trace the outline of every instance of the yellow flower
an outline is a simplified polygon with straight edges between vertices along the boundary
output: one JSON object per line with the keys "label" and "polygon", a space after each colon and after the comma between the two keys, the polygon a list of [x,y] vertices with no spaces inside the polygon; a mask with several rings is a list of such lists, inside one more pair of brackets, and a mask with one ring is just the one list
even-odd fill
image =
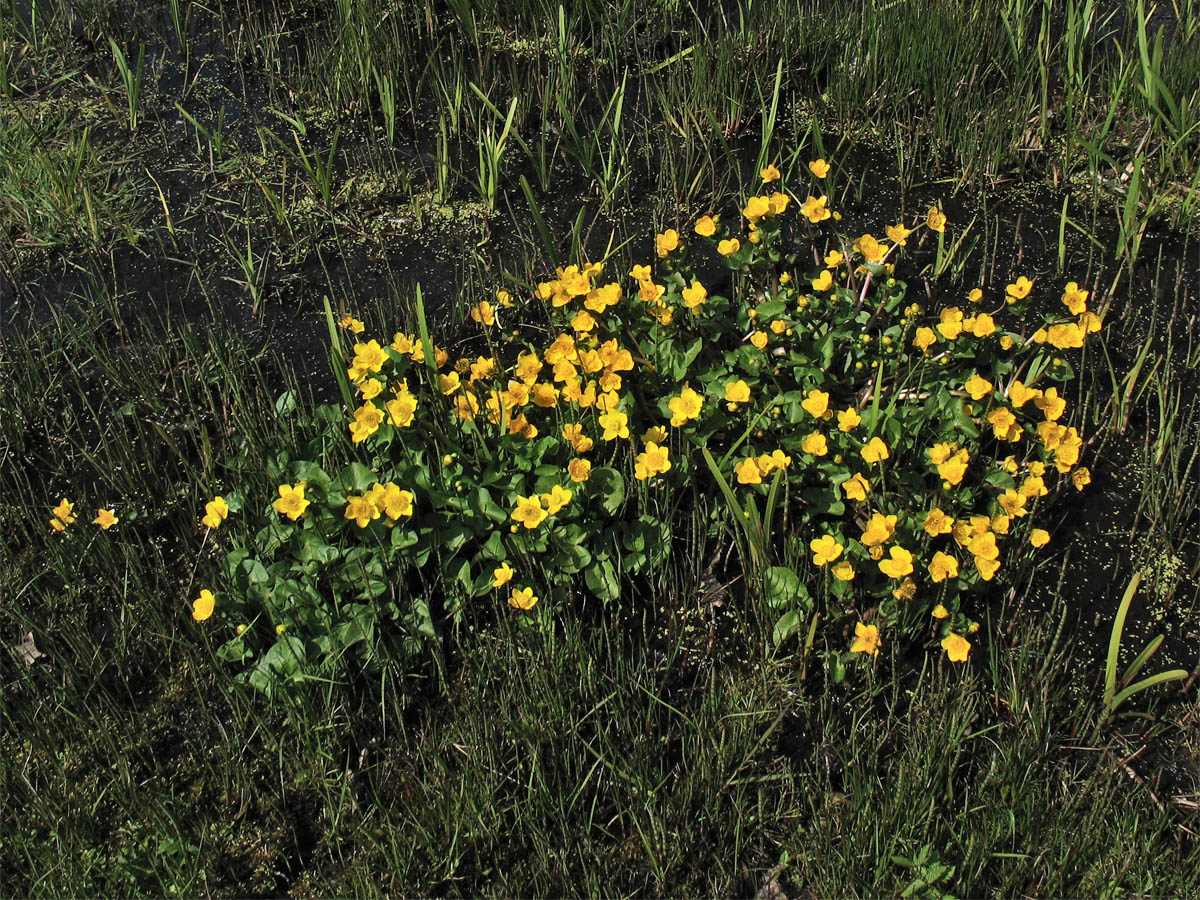
{"label": "yellow flower", "polygon": [[215,597],[211,591],[207,589],[203,589],[200,593],[199,597],[192,602],[192,616],[195,621],[204,621],[210,618],[213,612],[215,605]]}
{"label": "yellow flower", "polygon": [[885,231],[889,240],[902,246],[906,246],[908,236],[912,233],[912,229],[907,228],[901,223],[897,223],[886,227]]}
{"label": "yellow flower", "polygon": [[369,372],[379,372],[388,359],[387,354],[375,339],[365,343],[356,343],[354,347],[355,355],[352,362],[351,375],[353,380],[358,381]]}
{"label": "yellow flower", "polygon": [[809,281],[814,291],[823,292],[829,290],[833,283],[832,273],[828,270],[823,270],[817,278]]}
{"label": "yellow flower", "polygon": [[802,451],[811,455],[821,457],[827,455],[828,451],[828,444],[825,435],[819,432],[812,432],[803,439],[801,446]]}
{"label": "yellow flower", "polygon": [[782,215],[786,210],[790,202],[790,196],[781,192],[774,192],[769,199],[769,214],[775,216]]}
{"label": "yellow flower", "polygon": [[539,598],[534,595],[532,588],[519,588],[512,591],[508,600],[509,605],[519,610],[525,611],[529,611],[539,602]]}
{"label": "yellow flower", "polygon": [[980,313],[974,317],[974,325],[973,332],[976,337],[986,337],[996,332],[997,329],[993,318],[990,314],[984,313]]}
{"label": "yellow flower", "polygon": [[861,622],[857,622],[855,628],[855,638],[850,648],[850,653],[865,653],[874,656],[878,656],[880,652],[879,647],[880,643],[879,630],[875,625],[865,625]]}
{"label": "yellow flower", "polygon": [[1008,397],[1014,408],[1021,408],[1023,405],[1031,400],[1035,401],[1042,398],[1043,394],[1041,390],[1028,387],[1019,380],[1014,380],[1010,387]]}
{"label": "yellow flower", "polygon": [[932,617],[939,620],[947,618],[949,616],[949,612],[943,604],[939,603],[933,609],[931,613]]}
{"label": "yellow flower", "polygon": [[1082,348],[1084,344],[1085,332],[1077,323],[1051,325],[1047,331],[1047,341],[1057,349],[1069,349]]}
{"label": "yellow flower", "polygon": [[689,387],[685,387],[678,397],[673,397],[667,402],[672,415],[670,422],[672,427],[679,427],[688,421],[698,418],[702,410],[703,402],[702,396]]}
{"label": "yellow flower", "polygon": [[522,497],[518,495],[516,502],[516,507],[511,514],[511,518],[518,523],[523,524],[526,529],[535,529],[547,518],[548,512],[542,508],[539,496]]}
{"label": "yellow flower", "polygon": [[489,301],[481,301],[478,305],[472,308],[470,312],[470,316],[473,321],[488,327],[495,325],[495,308]]}
{"label": "yellow flower", "polygon": [[666,473],[672,466],[669,456],[668,448],[659,446],[656,442],[648,442],[644,452],[637,455],[635,465],[635,479],[640,480],[645,480],[656,475]]}
{"label": "yellow flower", "polygon": [[843,482],[842,481],[841,488],[847,499],[859,501],[865,501],[867,493],[871,490],[869,483],[860,473],[856,473],[851,477]]}
{"label": "yellow flower", "polygon": [[851,406],[837,414],[838,429],[846,434],[859,425],[862,421],[861,416],[856,409]]}
{"label": "yellow flower", "polygon": [[881,572],[890,578],[897,579],[910,575],[913,571],[913,557],[912,553],[900,546],[891,546],[890,551],[890,558],[880,561],[878,565]]}
{"label": "yellow flower", "polygon": [[830,396],[828,392],[823,391],[816,389],[809,391],[801,404],[803,409],[815,418],[819,419],[823,417],[828,410]]}
{"label": "yellow flower", "polygon": [[380,511],[373,501],[371,495],[347,496],[347,505],[344,512],[344,517],[348,520],[354,521],[360,528],[365,528],[371,521],[376,520],[380,517]]}
{"label": "yellow flower", "polygon": [[844,258],[843,254],[838,250],[835,249],[828,252],[823,259],[824,264],[831,269],[837,267],[843,262]]}
{"label": "yellow flower", "polygon": [[1006,285],[1006,296],[1007,302],[1011,304],[1028,296],[1034,283],[1025,276],[1021,276],[1014,282]]}
{"label": "yellow flower", "polygon": [[413,503],[415,496],[412,492],[402,489],[396,484],[389,482],[383,489],[382,494],[377,502],[383,513],[387,515],[390,520],[395,521],[402,517],[410,517],[413,513]]}
{"label": "yellow flower", "polygon": [[573,423],[564,425],[562,431],[562,435],[564,439],[571,443],[577,453],[584,453],[591,449],[594,443],[592,439],[583,434],[583,425]]}
{"label": "yellow flower", "polygon": [[934,331],[928,327],[922,326],[917,329],[912,344],[920,350],[925,351],[931,346],[937,342],[937,337]]}
{"label": "yellow flower", "polygon": [[991,382],[981,377],[978,373],[974,373],[967,380],[964,385],[966,390],[973,400],[979,401],[993,390],[993,386]]}
{"label": "yellow flower", "polygon": [[358,385],[358,389],[363,399],[368,401],[379,395],[383,389],[383,382],[375,378],[367,378]]}
{"label": "yellow flower", "polygon": [[581,458],[573,458],[568,464],[568,473],[572,482],[577,483],[582,483],[587,481],[590,475],[591,463],[589,460]]}
{"label": "yellow flower", "polygon": [[95,519],[92,522],[97,525],[103,530],[107,530],[119,521],[111,509],[100,508]]}
{"label": "yellow flower", "polygon": [[498,567],[494,569],[492,587],[499,588],[508,583],[514,575],[514,571],[506,560]]}
{"label": "yellow flower", "polygon": [[64,526],[72,524],[76,521],[76,517],[73,513],[73,503],[71,503],[64,497],[56,507],[52,511],[57,520]]}
{"label": "yellow flower", "polygon": [[1091,477],[1090,470],[1086,467],[1080,467],[1073,472],[1071,478],[1073,485],[1078,491],[1082,491],[1084,487],[1091,483]]}
{"label": "yellow flower", "polygon": [[364,405],[356,409],[354,413],[354,420],[349,426],[353,442],[360,443],[377,431],[384,419],[383,411],[377,408],[369,399]]}
{"label": "yellow flower", "polygon": [[734,403],[747,403],[750,399],[750,389],[748,384],[742,379],[726,383],[724,387],[724,394],[725,400]]}
{"label": "yellow flower", "polygon": [[628,416],[621,410],[611,410],[599,416],[598,422],[603,430],[601,439],[608,441],[620,438],[628,438],[630,433],[628,427]]}
{"label": "yellow flower", "polygon": [[881,545],[892,538],[898,521],[896,515],[884,515],[880,513],[874,513],[869,521],[860,541],[868,548]]}
{"label": "yellow flower", "polygon": [[941,646],[946,652],[948,657],[951,662],[965,662],[968,657],[971,646],[970,642],[960,635],[950,632],[941,642]]}
{"label": "yellow flower", "polygon": [[743,460],[735,465],[735,472],[737,476],[737,480],[739,484],[762,484],[762,474],[755,458],[751,457]]}
{"label": "yellow flower", "polygon": [[774,164],[770,164],[761,170],[760,175],[763,183],[770,183],[781,179],[781,172]]}
{"label": "yellow flower", "polygon": [[555,515],[569,503],[573,496],[573,492],[558,485],[554,485],[550,492],[542,494],[540,499],[545,508],[547,515]]}
{"label": "yellow flower", "polygon": [[947,221],[946,216],[942,213],[938,207],[934,206],[928,210],[926,222],[931,231],[944,232]]}
{"label": "yellow flower", "polygon": [[999,560],[990,560],[980,556],[975,556],[974,561],[977,570],[983,580],[990,581],[1000,566]]}
{"label": "yellow flower", "polygon": [[585,309],[580,309],[573,316],[570,323],[572,330],[581,334],[585,334],[595,329],[597,325],[597,321],[593,315]]}
{"label": "yellow flower", "polygon": [[1004,514],[1009,517],[1023,517],[1028,514],[1025,506],[1027,498],[1024,494],[1012,489],[1007,489],[999,496],[998,501],[999,506],[1004,510]]}
{"label": "yellow flower", "polygon": [[850,562],[844,560],[834,565],[831,571],[834,577],[839,581],[848,582],[853,580],[855,576],[855,570]]}
{"label": "yellow flower", "polygon": [[736,238],[730,238],[719,241],[717,249],[719,254],[723,256],[729,256],[738,252],[740,248],[740,241]]}
{"label": "yellow flower", "polygon": [[684,303],[687,308],[694,313],[701,307],[707,298],[707,291],[699,281],[693,280],[690,287],[684,287],[681,293]]}
{"label": "yellow flower", "polygon": [[878,437],[872,437],[866,446],[861,449],[860,453],[865,462],[872,464],[888,459],[890,455],[887,445]]}
{"label": "yellow flower", "polygon": [[1029,540],[1030,544],[1036,548],[1042,547],[1050,541],[1050,534],[1046,530],[1039,528],[1035,528],[1030,531]]}
{"label": "yellow flower", "polygon": [[1079,315],[1085,311],[1089,292],[1080,288],[1076,282],[1071,282],[1066,285],[1063,293],[1060,298],[1062,303],[1067,306],[1070,312],[1074,315]]}
{"label": "yellow flower", "polygon": [[768,337],[765,331],[757,330],[751,334],[750,339],[751,344],[761,351],[764,350],[768,342]]}
{"label": "yellow flower", "polygon": [[719,221],[719,217],[714,217],[706,215],[699,218],[696,223],[694,229],[697,234],[704,237],[711,237],[715,234]]}
{"label": "yellow flower", "polygon": [[660,258],[665,258],[672,252],[678,248],[680,244],[678,232],[674,229],[668,229],[663,233],[657,234],[655,243],[656,255]]}
{"label": "yellow flower", "polygon": [[508,308],[512,307],[514,304],[511,294],[505,289],[501,288],[496,291],[495,297],[500,306]]}
{"label": "yellow flower", "polygon": [[780,449],[776,449],[770,454],[763,454],[758,457],[756,461],[761,472],[764,476],[777,469],[785,469],[789,467],[791,463],[791,457],[785,454]]}
{"label": "yellow flower", "polygon": [[808,163],[808,167],[812,174],[818,178],[824,179],[829,174],[830,166],[825,159],[821,158]]}
{"label": "yellow flower", "polygon": [[810,223],[815,224],[830,218],[832,214],[831,210],[827,206],[827,198],[825,194],[818,197],[808,196],[800,209],[801,214],[807,218]]}
{"label": "yellow flower", "polygon": [[814,555],[814,564],[818,566],[824,566],[837,560],[842,554],[844,547],[831,535],[827,534],[810,542],[810,548]]}
{"label": "yellow flower", "polygon": [[749,221],[754,222],[771,212],[770,199],[764,196],[752,196],[748,200],[743,210],[743,214]]}
{"label": "yellow flower", "polygon": [[394,399],[390,400],[386,403],[389,424],[401,427],[410,427],[414,419],[418,402],[416,397],[406,390],[401,390]]}
{"label": "yellow flower", "polygon": [[206,503],[205,510],[205,514],[202,518],[202,523],[209,528],[217,528],[221,523],[228,516],[229,508],[222,496],[216,496],[213,500]]}
{"label": "yellow flower", "polygon": [[955,306],[941,311],[939,324],[935,328],[946,340],[955,340],[963,330],[963,311]]}
{"label": "yellow flower", "polygon": [[[959,575],[958,564],[956,558],[938,550],[927,567],[932,581],[937,583],[949,578],[955,578]],[[945,609],[939,605],[943,611],[943,615],[938,617],[936,608],[934,614],[936,618],[943,618],[945,614]]]}
{"label": "yellow flower", "polygon": [[1017,441],[1022,437],[1023,429],[1017,423],[1015,416],[1007,407],[999,407],[988,414],[987,421],[992,425],[994,435],[998,440]]}
{"label": "yellow flower", "polygon": [[363,332],[365,328],[364,323],[350,315],[346,313],[339,322],[340,327],[350,330],[353,334],[358,334]]}
{"label": "yellow flower", "polygon": [[310,502],[304,498],[305,482],[299,482],[294,485],[282,484],[278,486],[279,497],[271,504],[276,512],[287,517],[293,521],[297,520],[307,508]]}

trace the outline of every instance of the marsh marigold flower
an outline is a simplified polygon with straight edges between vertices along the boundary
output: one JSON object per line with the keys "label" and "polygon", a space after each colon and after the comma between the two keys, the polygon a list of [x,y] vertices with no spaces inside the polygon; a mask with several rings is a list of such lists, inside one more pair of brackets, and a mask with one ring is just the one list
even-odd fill
{"label": "marsh marigold flower", "polygon": [[656,475],[663,474],[670,470],[672,466],[668,449],[653,442],[648,442],[644,451],[636,456],[635,476],[636,480],[646,480]]}
{"label": "marsh marigold flower", "polygon": [[672,252],[679,248],[680,244],[678,232],[674,229],[668,229],[664,232],[656,235],[656,255],[660,258],[665,258]]}
{"label": "marsh marigold flower", "polygon": [[812,432],[805,437],[801,444],[801,450],[804,452],[814,456],[822,457],[828,454],[828,443],[825,435],[820,432]]}
{"label": "marsh marigold flower", "polygon": [[870,464],[878,463],[889,458],[890,454],[889,449],[884,441],[877,437],[872,437],[868,443],[861,449],[860,453],[864,461]]}
{"label": "marsh marigold flower", "polygon": [[207,589],[202,589],[199,596],[192,603],[192,616],[195,621],[204,621],[210,618],[215,607],[215,597],[211,591]]}
{"label": "marsh marigold flower", "polygon": [[1019,276],[1015,282],[1006,285],[1006,298],[1008,303],[1011,304],[1026,298],[1029,294],[1034,283],[1025,276]]}
{"label": "marsh marigold flower", "polygon": [[[950,578],[955,578],[959,575],[958,564],[956,558],[938,550],[928,565],[928,570],[932,581],[937,583]],[[939,618],[944,616],[938,616],[935,608],[934,616]]]}
{"label": "marsh marigold flower", "polygon": [[1040,528],[1035,528],[1030,531],[1029,540],[1030,544],[1036,548],[1040,548],[1048,543],[1050,539],[1050,535],[1048,531]]}
{"label": "marsh marigold flower", "polygon": [[724,399],[731,404],[749,403],[751,394],[749,386],[742,378],[734,381],[726,383],[724,387]]}
{"label": "marsh marigold flower", "polygon": [[719,254],[723,256],[730,256],[738,252],[741,246],[740,241],[736,238],[730,238],[719,241],[717,249]]}
{"label": "marsh marigold flower", "polygon": [[856,473],[841,484],[841,488],[847,499],[859,501],[861,502],[866,500],[866,496],[870,489],[870,484],[861,473]]}
{"label": "marsh marigold flower", "polygon": [[510,582],[515,572],[506,560],[498,567],[493,570],[493,578],[492,587],[499,588]]}
{"label": "marsh marigold flower", "polygon": [[521,611],[529,611],[539,602],[539,598],[534,594],[532,588],[525,587],[516,589],[512,591],[508,600],[509,605]]}
{"label": "marsh marigold flower", "polygon": [[926,224],[932,231],[939,232],[944,232],[947,222],[947,218],[938,207],[934,206],[929,209],[927,215]]}
{"label": "marsh marigold flower", "polygon": [[673,397],[667,402],[672,415],[670,422],[672,427],[679,427],[688,421],[698,418],[701,412],[703,404],[702,396],[689,387],[684,387],[678,397]]}
{"label": "marsh marigold flower", "polygon": [[95,519],[92,522],[97,525],[103,530],[107,530],[119,521],[112,509],[100,508]]}
{"label": "marsh marigold flower", "polygon": [[850,653],[863,653],[878,657],[880,651],[880,636],[877,626],[864,624],[858,621],[855,626],[855,637],[850,648]]}
{"label": "marsh marigold flower", "polygon": [[628,418],[625,412],[618,410],[611,410],[599,416],[598,422],[603,430],[601,437],[606,441],[629,437]]}
{"label": "marsh marigold flower", "polygon": [[697,234],[703,237],[712,237],[716,232],[719,221],[719,217],[705,215],[699,218],[695,224],[694,229]]}
{"label": "marsh marigold flower", "polygon": [[762,474],[755,458],[751,457],[742,460],[734,466],[738,484],[762,484]]}
{"label": "marsh marigold flower", "polygon": [[589,460],[581,458],[574,458],[569,462],[567,471],[571,481],[575,483],[583,483],[587,481],[590,476],[590,472],[592,465]]}
{"label": "marsh marigold flower", "polygon": [[941,647],[946,651],[948,658],[951,662],[965,662],[968,657],[971,646],[970,642],[960,635],[950,632],[941,642]]}
{"label": "marsh marigold flower", "polygon": [[573,492],[558,485],[554,485],[550,492],[542,494],[540,498],[542,504],[545,508],[547,515],[555,515],[570,503],[573,496]]}
{"label": "marsh marigold flower", "polygon": [[781,172],[774,164],[770,164],[761,170],[760,175],[763,183],[770,183],[781,179]]}
{"label": "marsh marigold flower", "polygon": [[837,560],[842,554],[844,547],[831,535],[827,534],[819,538],[813,539],[809,544],[814,556],[813,560],[815,565],[824,566]]}
{"label": "marsh marigold flower", "polygon": [[516,507],[511,514],[512,519],[530,530],[537,528],[548,516],[547,511],[542,508],[540,498],[536,495],[527,497],[517,496],[516,501]]}
{"label": "marsh marigold flower", "polygon": [[205,514],[202,518],[202,524],[211,529],[217,528],[227,517],[229,513],[229,508],[224,498],[220,496],[216,496],[205,505]]}
{"label": "marsh marigold flower", "polygon": [[808,392],[805,398],[801,403],[803,409],[815,418],[819,419],[824,417],[829,407],[830,394],[822,390],[814,389]]}
{"label": "marsh marigold flower", "polygon": [[881,572],[890,578],[897,579],[910,575],[913,571],[913,556],[911,552],[900,546],[892,546],[889,551],[890,558],[879,561],[878,566]]}
{"label": "marsh marigold flower", "polygon": [[822,158],[808,162],[808,167],[814,176],[818,178],[823,179],[829,174],[830,166],[825,159]]}
{"label": "marsh marigold flower", "polygon": [[305,497],[305,482],[301,481],[294,485],[282,484],[278,486],[279,497],[271,504],[276,512],[287,517],[293,521],[297,520],[306,510],[310,502]]}
{"label": "marsh marigold flower", "polygon": [[834,577],[839,581],[848,582],[853,580],[856,574],[852,564],[845,560],[840,561],[842,562],[837,563],[832,567],[831,571]]}

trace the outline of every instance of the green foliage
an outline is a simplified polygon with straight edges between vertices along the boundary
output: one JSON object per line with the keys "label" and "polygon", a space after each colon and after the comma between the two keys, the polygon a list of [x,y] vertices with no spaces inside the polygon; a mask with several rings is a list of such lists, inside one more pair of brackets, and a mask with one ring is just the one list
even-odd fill
{"label": "green foliage", "polygon": [[[335,360],[343,360],[356,391],[349,431],[358,461],[338,471],[328,468],[329,449],[346,445],[342,412],[326,407],[317,416],[322,435],[305,448],[286,448],[275,456],[269,474],[281,487],[251,543],[230,553],[221,582],[220,621],[245,627],[222,650],[223,657],[252,665],[252,681],[334,672],[347,654],[364,663],[411,658],[445,624],[461,625],[469,608],[496,590],[526,613],[543,600],[560,605],[582,587],[605,602],[622,595],[622,582],[659,571],[672,554],[674,518],[716,481],[735,527],[750,594],[774,612],[779,640],[795,632],[814,611],[836,621],[849,608],[872,621],[870,639],[850,650],[876,655],[881,627],[892,641],[923,632],[935,603],[951,657],[964,659],[975,624],[960,599],[980,590],[1001,570],[1017,572],[1046,534],[1032,528],[1045,496],[1060,489],[1079,462],[1081,435],[1059,422],[1067,407],[1057,388],[1073,376],[1072,366],[1047,351],[1075,348],[1100,324],[1073,283],[1062,296],[1071,316],[1051,316],[1030,341],[996,323],[1022,309],[1033,283],[1021,277],[989,303],[975,290],[971,314],[949,303],[935,313],[910,302],[892,261],[920,229],[944,230],[945,217],[931,209],[926,223],[888,226],[891,246],[866,233],[852,240],[836,231],[824,197],[807,197],[797,226],[787,221],[788,193],[749,197],[739,229],[704,217],[695,229],[730,270],[730,287],[719,294],[702,286],[687,246],[675,229],[656,236],[657,267],[634,265],[635,294],[627,295],[620,281],[601,282],[603,264],[568,264],[516,309],[506,290],[469,311],[488,354],[453,361],[430,337],[417,291],[416,334],[397,333],[388,345],[358,338],[345,350],[327,306]],[[542,346],[498,333],[509,314],[553,336]],[[729,519],[708,522],[714,536]]]}

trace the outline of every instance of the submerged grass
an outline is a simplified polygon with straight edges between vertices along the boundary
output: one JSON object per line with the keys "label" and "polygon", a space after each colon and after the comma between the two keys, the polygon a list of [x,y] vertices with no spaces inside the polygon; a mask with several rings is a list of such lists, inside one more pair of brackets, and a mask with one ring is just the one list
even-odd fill
{"label": "submerged grass", "polygon": [[[1199,858],[1200,732],[1193,673],[1184,692],[1139,694],[1103,724],[1103,662],[1092,649],[1110,635],[1113,587],[1146,569],[1119,670],[1153,634],[1169,633],[1153,667],[1197,669],[1197,407],[1194,278],[1149,253],[1164,223],[1194,228],[1200,165],[1200,6],[1132,2],[851,3],[834,15],[825,4],[628,2],[318,3],[302,0],[124,5],[98,1],[0,4],[0,533],[0,619],[4,778],[0,889],[4,895],[691,895],[832,896],[1192,895]],[[1077,532],[1056,594],[1046,571],[998,599],[970,666],[891,655],[840,685],[817,664],[827,635],[772,644],[772,617],[743,604],[741,583],[714,588],[703,568],[720,549],[693,540],[637,608],[565,609],[549,630],[524,629],[502,609],[481,608],[417,671],[307,685],[288,700],[269,700],[232,680],[188,610],[196,569],[215,564],[196,512],[224,485],[266,496],[272,448],[306,428],[280,394],[326,388],[320,298],[371,317],[374,330],[402,327],[394,299],[429,245],[455,259],[439,320],[459,321],[498,285],[524,289],[546,264],[593,249],[627,262],[626,236],[752,185],[758,156],[797,172],[816,155],[831,159],[841,206],[1017,182],[1077,188],[1053,222],[1009,230],[983,203],[975,229],[930,261],[930,294],[1012,277],[1028,256],[1046,274],[1086,258],[1096,299],[1109,301],[1112,341],[1079,382],[1102,490],[1082,495]],[[76,509],[87,537],[72,546],[53,540],[46,519],[64,494],[116,510],[112,532],[89,525],[96,509]],[[854,140],[869,137],[895,160],[895,187],[864,176]],[[127,290],[141,252],[183,272]],[[1124,284],[1149,285],[1146,319],[1125,298]]]}

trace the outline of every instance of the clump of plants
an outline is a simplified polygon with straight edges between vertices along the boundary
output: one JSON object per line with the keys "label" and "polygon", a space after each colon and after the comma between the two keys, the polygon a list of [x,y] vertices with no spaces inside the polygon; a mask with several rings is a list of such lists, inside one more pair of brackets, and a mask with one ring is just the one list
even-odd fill
{"label": "clump of plants", "polygon": [[[1052,540],[1038,522],[1055,493],[1090,481],[1061,388],[1075,373],[1066,357],[1102,324],[1075,283],[1061,290],[1062,311],[1029,328],[1032,281],[1020,276],[993,298],[980,289],[931,309],[910,299],[897,269],[913,236],[946,229],[946,217],[934,207],[921,222],[888,224],[883,238],[845,235],[819,188],[801,195],[774,189],[779,170],[763,170],[764,192],[747,200],[738,215],[703,215],[684,233],[671,229],[655,236],[655,259],[615,274],[599,263],[572,263],[522,298],[503,289],[469,311],[481,352],[455,360],[432,341],[418,301],[416,332],[364,340],[362,323],[347,315],[334,332],[334,358],[344,358],[346,408],[319,411],[328,439],[276,457],[277,497],[247,499],[245,512],[263,516],[253,539],[229,551],[215,584],[195,603],[194,616],[230,629],[220,654],[248,666],[249,678],[260,685],[335,668],[347,653],[364,661],[420,654],[440,622],[460,622],[471,605],[501,597],[530,622],[584,590],[607,602],[668,559],[679,516],[690,513],[697,493],[720,492],[725,508],[707,527],[733,531],[749,594],[777,611],[776,640],[785,639],[816,613],[855,629],[855,637],[834,663],[873,657],[885,641],[924,639],[933,631],[952,661],[966,661],[978,625],[972,598]],[[731,273],[728,290],[703,283],[692,260],[713,252]],[[360,459],[334,472],[320,452],[347,437]],[[218,496],[209,504],[203,524],[217,532],[233,506]],[[810,163],[814,184],[829,176],[826,163]]]}

